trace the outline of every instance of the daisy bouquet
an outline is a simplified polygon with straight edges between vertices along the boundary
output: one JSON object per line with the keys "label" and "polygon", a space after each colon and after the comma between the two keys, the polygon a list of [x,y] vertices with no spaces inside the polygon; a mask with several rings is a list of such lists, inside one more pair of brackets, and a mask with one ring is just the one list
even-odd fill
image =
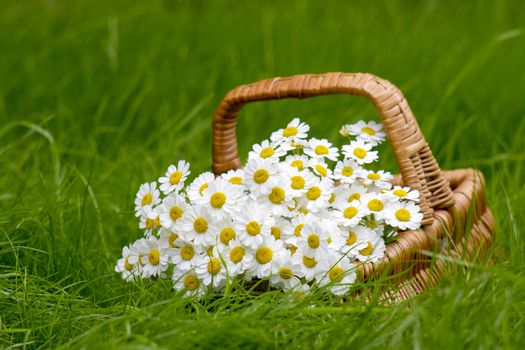
{"label": "daisy bouquet", "polygon": [[417,229],[423,217],[418,206],[419,192],[410,188],[391,185],[392,176],[389,172],[370,170],[366,167],[378,160],[378,152],[373,149],[386,139],[381,124],[361,121],[352,125],[344,125],[339,132],[350,141],[339,149],[325,139],[308,138],[309,126],[295,117],[285,128],[275,131],[269,139],[253,146],[244,169],[232,170],[217,177],[208,172],[199,175],[186,187],[186,182],[190,174],[189,164],[182,160],[168,168],[164,176],[153,182],[141,185],[135,201],[136,216],[140,218],[139,227],[144,230],[144,237],[125,247],[115,269],[125,280],[165,278],[169,272],[176,290],[192,295],[201,295],[209,291],[221,291],[231,279],[267,280],[272,287],[285,290],[296,289],[303,291],[315,286],[326,286],[333,294],[342,295],[349,292],[356,277],[355,268],[358,263],[379,261],[384,255],[387,241],[395,236],[398,230]]}

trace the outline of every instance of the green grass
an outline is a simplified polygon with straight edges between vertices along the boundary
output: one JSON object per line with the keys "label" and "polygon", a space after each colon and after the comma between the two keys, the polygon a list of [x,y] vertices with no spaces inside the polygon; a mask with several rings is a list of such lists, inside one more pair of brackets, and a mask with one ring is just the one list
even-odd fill
{"label": "green grass", "polygon": [[[525,205],[525,75],[522,70],[525,54],[525,6],[519,1],[326,2],[288,1],[243,2],[225,1],[24,1],[6,0],[0,12],[0,347],[37,348],[278,348],[518,348],[525,345]],[[439,286],[405,303],[388,307],[374,301],[366,305],[361,299],[339,307],[336,300],[318,292],[300,303],[278,293],[251,296],[238,287],[228,298],[188,302],[172,291],[170,282],[126,284],[112,270],[122,246],[140,236],[133,210],[133,198],[140,183],[156,179],[177,158],[191,161],[194,173],[210,169],[210,119],[222,96],[234,86],[268,77],[327,71],[370,72],[391,80],[403,90],[442,169],[473,167],[481,169],[487,178],[487,195],[498,225],[492,263],[464,269],[459,265],[448,273]],[[239,123],[240,154],[297,114],[310,123],[317,137],[335,138],[340,125],[357,119],[378,119],[369,102],[348,96],[334,96],[315,99],[255,104],[243,110]],[[397,171],[390,150],[384,149],[382,167]]]}

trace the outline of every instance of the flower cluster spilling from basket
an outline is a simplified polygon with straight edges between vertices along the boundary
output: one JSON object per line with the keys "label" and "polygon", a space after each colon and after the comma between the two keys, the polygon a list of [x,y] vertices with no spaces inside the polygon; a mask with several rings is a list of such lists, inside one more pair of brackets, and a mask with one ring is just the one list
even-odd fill
{"label": "flower cluster spilling from basket", "polygon": [[355,267],[358,262],[376,261],[385,255],[385,242],[397,235],[397,230],[417,229],[423,217],[418,206],[419,192],[406,187],[391,186],[392,175],[382,170],[368,170],[364,167],[378,160],[378,152],[372,149],[386,138],[380,124],[360,121],[356,124],[343,126],[340,133],[349,139],[349,143],[340,150],[324,139],[308,138],[309,126],[295,117],[285,128],[273,133],[270,139],[254,145],[244,169],[232,170],[218,177],[209,172],[201,174],[187,187],[185,183],[190,173],[188,163],[182,160],[176,165],[170,165],[165,175],[156,182],[141,185],[135,201],[136,214],[140,219],[139,227],[145,230],[144,237],[123,248],[123,255],[114,269],[126,280],[165,277],[170,265],[174,288],[192,295],[200,295],[210,290],[221,291],[231,279],[268,280],[271,287],[285,290],[294,289],[305,290],[313,286],[326,286],[333,294],[340,295],[348,292],[356,278]]}

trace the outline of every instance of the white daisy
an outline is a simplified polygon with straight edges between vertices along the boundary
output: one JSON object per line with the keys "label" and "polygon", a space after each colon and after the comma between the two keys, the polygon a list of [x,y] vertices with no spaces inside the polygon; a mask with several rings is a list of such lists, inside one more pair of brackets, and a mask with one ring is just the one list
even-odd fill
{"label": "white daisy", "polygon": [[255,144],[252,146],[252,150],[249,154],[248,158],[249,160],[254,159],[273,159],[277,160],[286,154],[286,150],[282,149],[279,144],[270,143],[268,140],[264,140],[259,144]]}
{"label": "white daisy", "polygon": [[280,288],[286,291],[287,290],[292,289],[298,286],[302,282],[298,276],[302,267],[298,264],[293,262],[290,252],[285,250],[283,254],[281,254],[274,258],[272,263],[274,266],[273,270],[276,271],[270,277],[270,284],[275,287]]}
{"label": "white daisy", "polygon": [[226,268],[229,275],[233,277],[244,273],[246,269],[252,266],[254,257],[251,249],[242,245],[238,240],[231,240],[228,245],[219,252],[226,263]]}
{"label": "white daisy", "polygon": [[157,184],[155,181],[150,183],[145,183],[141,185],[135,199],[135,213],[137,217],[141,216],[145,211],[147,211],[159,203],[160,203],[160,191],[156,188]]}
{"label": "white daisy", "polygon": [[367,243],[370,237],[376,236],[375,231],[365,226],[357,225],[358,226],[347,227],[343,228],[340,232],[344,240],[344,245],[340,247],[339,251],[346,255],[350,257],[355,257],[360,249],[367,248]]}
{"label": "white daisy", "polygon": [[305,225],[302,229],[301,236],[297,240],[297,246],[300,251],[305,255],[316,259],[320,259],[328,253],[328,248],[329,232],[326,230],[316,221]]}
{"label": "white daisy", "polygon": [[315,183],[310,187],[307,190],[304,196],[300,198],[300,204],[304,205],[307,210],[314,213],[327,206],[332,194],[333,190],[333,184],[328,180],[323,178]]}
{"label": "white daisy", "polygon": [[302,236],[302,231],[305,225],[316,221],[317,219],[315,215],[309,214],[299,214],[291,219],[291,226],[293,234],[288,237],[285,242],[289,245],[295,246],[297,249],[297,242],[298,238]]}
{"label": "white daisy", "polygon": [[183,242],[179,237],[179,236],[176,232],[171,230],[172,229],[161,228],[159,231],[159,238],[161,243],[168,251],[170,255],[174,255],[175,251],[174,249],[179,248],[182,246]]}
{"label": "white daisy", "polygon": [[179,222],[188,207],[186,200],[183,195],[177,194],[173,194],[164,198],[161,204],[158,208],[160,215],[160,223],[164,228],[172,230],[176,230],[176,223]]}
{"label": "white daisy", "polygon": [[307,167],[310,160],[307,156],[303,155],[290,155],[285,158],[285,163],[288,164],[293,167],[299,169],[297,170],[302,170],[306,168]]}
{"label": "white daisy", "polygon": [[273,215],[283,217],[288,217],[294,214],[288,209],[295,206],[293,199],[293,191],[289,188],[287,186],[283,178],[278,178],[274,183],[267,195],[259,197],[259,202],[273,214]]}
{"label": "white daisy", "polygon": [[160,190],[165,194],[171,193],[173,191],[180,191],[183,187],[185,181],[190,173],[189,168],[190,164],[184,160],[180,160],[176,166],[172,164],[168,168],[166,172],[164,177],[159,178]]}
{"label": "white daisy", "polygon": [[224,286],[226,278],[226,269],[223,265],[219,256],[215,254],[210,255],[212,256],[207,256],[204,260],[205,264],[201,264],[195,268],[195,272],[206,286],[213,286],[216,290]]}
{"label": "white daisy", "polygon": [[155,209],[151,209],[148,211],[144,211],[141,217],[139,224],[139,228],[144,229],[145,231],[145,237],[149,237],[153,234],[154,230],[160,229],[161,228],[160,217],[159,211]]}
{"label": "white daisy", "polygon": [[230,183],[234,185],[243,185],[244,171],[243,169],[233,169],[223,174],[222,173],[221,178],[222,178]]}
{"label": "white daisy", "polygon": [[216,223],[218,238],[217,243],[221,248],[229,245],[229,242],[237,238],[237,234],[235,226],[235,222],[229,217],[228,217]]}
{"label": "white daisy", "polygon": [[144,255],[141,258],[142,268],[141,273],[143,278],[156,277],[163,277],[165,271],[167,270],[170,257],[165,247],[163,247],[160,241],[154,237],[151,237],[144,242],[147,248]]}
{"label": "white daisy", "polygon": [[238,201],[243,194],[243,190],[240,186],[233,185],[221,178],[217,178],[210,182],[207,188],[203,192],[201,197],[197,200],[197,204],[205,206],[214,218],[221,219],[237,210]]}
{"label": "white daisy", "polygon": [[301,266],[301,269],[297,272],[299,277],[303,277],[309,282],[322,275],[328,270],[329,266],[327,256],[324,256],[318,259],[313,258],[306,255],[298,249],[297,252],[292,256],[292,260],[294,264]]}
{"label": "white daisy", "polygon": [[343,183],[353,183],[357,177],[360,177],[363,170],[361,166],[360,166],[354,161],[350,159],[345,159],[342,161],[338,161],[335,168],[334,173],[334,178],[341,181]]}
{"label": "white daisy", "polygon": [[203,192],[209,185],[209,183],[213,181],[215,177],[212,172],[206,172],[201,174],[191,183],[187,189],[187,195],[190,201],[194,203],[202,197]]}
{"label": "white daisy", "polygon": [[340,128],[339,133],[341,136],[346,137],[350,136],[350,134],[349,129],[350,125],[344,125]]}
{"label": "white daisy", "polygon": [[272,159],[253,159],[248,161],[245,167],[245,173],[244,182],[252,194],[258,196],[268,194],[273,184],[273,181],[278,173],[278,169],[276,161]]}
{"label": "white daisy", "polygon": [[216,239],[217,227],[216,222],[207,208],[198,206],[190,206],[181,220],[181,226],[182,230],[180,233],[181,238],[187,241],[192,242],[196,245],[205,248],[216,243]]}
{"label": "white daisy", "polygon": [[407,200],[417,202],[419,201],[419,195],[420,195],[418,190],[413,190],[409,187],[394,186],[388,193],[392,195],[395,200]]}
{"label": "white daisy", "polygon": [[305,139],[310,128],[305,122],[301,122],[299,118],[295,118],[289,123],[288,123],[287,127],[274,132],[271,136],[271,140],[276,143],[285,145],[289,145],[296,144],[296,142]]}
{"label": "white daisy", "polygon": [[204,264],[204,260],[206,256],[204,252],[200,247],[196,246],[191,243],[187,242],[182,242],[180,247],[176,248],[174,252],[171,257],[171,262],[175,265],[175,269],[180,270],[188,271],[200,265]]}
{"label": "white daisy", "polygon": [[372,171],[364,170],[361,175],[364,185],[373,185],[380,189],[388,189],[392,186],[390,182],[393,178],[392,174],[388,172],[382,170],[376,171]]}
{"label": "white daisy", "polygon": [[280,239],[284,241],[293,235],[293,228],[291,224],[288,220],[281,217],[272,216],[268,219],[267,223],[270,227],[270,233],[276,240]]}
{"label": "white daisy", "polygon": [[285,184],[287,188],[291,193],[293,197],[298,197],[306,193],[309,188],[313,186],[317,179],[310,170],[306,169],[300,170],[294,167],[286,165],[282,167],[282,174]]}
{"label": "white daisy", "polygon": [[328,256],[329,264],[329,270],[318,278],[318,283],[322,286],[329,284],[330,291],[335,295],[343,295],[348,293],[356,279],[355,265],[351,263],[347,256],[341,255],[336,252],[334,252]]}
{"label": "white daisy", "polygon": [[350,145],[343,145],[343,152],[346,158],[354,159],[360,165],[371,163],[378,159],[378,151],[371,151],[372,145],[361,140],[355,140],[351,141]]}
{"label": "white daisy", "polygon": [[374,214],[375,220],[382,220],[385,214],[384,210],[386,205],[388,201],[388,197],[380,192],[369,192],[361,197],[361,201],[362,205],[366,207],[370,213]]}
{"label": "white daisy", "polygon": [[358,239],[363,241],[367,245],[362,248],[356,249],[355,254],[355,258],[363,262],[376,262],[380,259],[384,257],[386,249],[385,241],[373,231],[370,230],[363,233],[363,236],[359,236]]}
{"label": "white daisy", "polygon": [[339,205],[336,210],[333,211],[333,218],[344,226],[354,226],[358,224],[364,216],[368,215],[369,211],[363,205],[360,201],[355,200],[349,203]]}
{"label": "white daisy", "polygon": [[385,210],[385,222],[389,225],[396,227],[402,230],[411,229],[409,230],[414,230],[420,227],[423,216],[420,212],[420,208],[413,202],[394,202],[389,204]]}
{"label": "white daisy", "polygon": [[264,240],[254,248],[254,258],[252,264],[246,272],[247,276],[250,277],[266,278],[275,273],[277,266],[272,263],[274,258],[275,260],[280,255],[285,254],[282,240],[276,240],[271,236],[265,236]]}
{"label": "white daisy", "polygon": [[141,238],[131,244],[130,248],[130,252],[127,259],[129,264],[133,265],[136,271],[137,276],[142,274],[143,263],[142,262],[142,257],[147,254],[148,249],[147,240],[146,238]]}
{"label": "white daisy", "polygon": [[137,267],[129,262],[129,257],[133,254],[128,246],[124,246],[122,250],[122,258],[117,261],[115,268],[115,272],[121,273],[123,279],[127,281],[133,280],[139,275]]}
{"label": "white daisy", "polygon": [[322,159],[328,159],[334,161],[336,161],[339,155],[339,151],[336,147],[332,147],[332,144],[328,140],[324,139],[319,139],[313,138],[308,141],[308,146],[304,148],[304,153],[313,158]]}
{"label": "white daisy", "polygon": [[386,134],[383,131],[382,124],[377,123],[373,121],[366,122],[362,121],[358,121],[357,123],[346,126],[349,134],[357,137],[357,139],[360,139],[375,146],[383,142],[385,139]]}
{"label": "white daisy", "polygon": [[322,178],[331,179],[335,178],[334,177],[333,172],[324,161],[323,159],[316,158],[312,158],[308,163],[308,167],[313,170],[314,173]]}
{"label": "white daisy", "polygon": [[205,294],[207,287],[202,280],[194,270],[188,271],[174,269],[172,279],[174,283],[174,289],[178,291],[186,291],[186,295],[199,296]]}
{"label": "white daisy", "polygon": [[237,236],[241,243],[248,247],[255,249],[258,246],[264,241],[264,237],[270,237],[269,214],[264,208],[264,207],[255,202],[250,202],[244,211],[238,214],[235,219]]}

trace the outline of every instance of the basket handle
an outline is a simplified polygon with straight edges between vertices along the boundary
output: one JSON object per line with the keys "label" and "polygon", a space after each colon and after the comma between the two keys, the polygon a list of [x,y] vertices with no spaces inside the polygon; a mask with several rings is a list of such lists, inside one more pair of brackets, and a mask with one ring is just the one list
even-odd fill
{"label": "basket handle", "polygon": [[241,162],[237,152],[236,127],[236,119],[242,107],[251,102],[288,98],[305,98],[324,95],[345,93],[352,95],[364,96],[371,100],[380,114],[382,122],[398,163],[404,184],[420,191],[420,203],[421,211],[424,215],[423,224],[431,224],[433,220],[433,210],[437,208],[446,208],[452,206],[454,202],[450,185],[442,175],[439,167],[402,93],[390,82],[370,74],[362,73],[327,73],[323,74],[309,74],[263,80],[255,83],[239,86],[228,93],[215,111],[212,126],[212,170],[217,175],[232,169],[241,168]]}

